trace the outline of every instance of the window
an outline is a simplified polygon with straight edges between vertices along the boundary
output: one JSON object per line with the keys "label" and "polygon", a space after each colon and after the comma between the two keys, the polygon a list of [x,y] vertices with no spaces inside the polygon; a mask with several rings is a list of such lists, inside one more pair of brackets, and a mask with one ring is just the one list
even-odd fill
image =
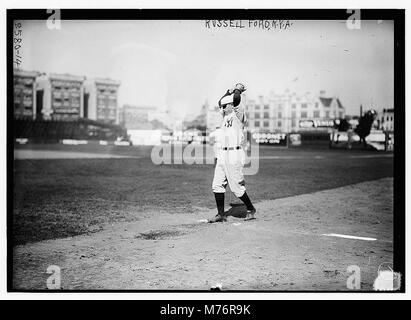
{"label": "window", "polygon": [[328,118],[330,117],[330,113],[331,112],[327,111],[325,113],[325,118],[329,119]]}
{"label": "window", "polygon": [[339,112],[339,117],[340,119],[343,118],[343,113],[341,112]]}
{"label": "window", "polygon": [[307,118],[307,112],[306,111],[302,111],[301,114],[301,118]]}
{"label": "window", "polygon": [[295,109],[296,108],[296,104],[294,102],[292,105],[292,109]]}
{"label": "window", "polygon": [[269,127],[269,122],[268,121],[264,121],[263,124],[264,127]]}
{"label": "window", "polygon": [[315,103],[315,108],[318,108],[319,106],[318,102]]}
{"label": "window", "polygon": [[320,116],[320,111],[316,110],[313,112],[313,117],[315,118],[319,118]]}
{"label": "window", "polygon": [[97,105],[102,106],[106,105],[105,104],[105,99],[99,97],[97,100]]}
{"label": "window", "polygon": [[260,127],[260,121],[255,121],[254,123],[254,127]]}
{"label": "window", "polygon": [[283,104],[280,103],[278,106],[279,109],[281,110],[283,108]]}
{"label": "window", "polygon": [[260,105],[255,105],[255,110],[260,110]]}
{"label": "window", "polygon": [[267,118],[265,119],[269,118],[269,112],[264,112],[264,118]]}
{"label": "window", "polygon": [[255,113],[255,119],[260,119],[260,113]]}
{"label": "window", "polygon": [[296,118],[296,111],[292,111],[291,116],[292,118]]}
{"label": "window", "polygon": [[303,108],[307,108],[307,103],[302,103],[301,106]]}
{"label": "window", "polygon": [[296,127],[297,123],[296,124],[296,119],[292,119],[292,123],[291,121],[292,125],[292,127]]}
{"label": "window", "polygon": [[282,122],[280,119],[277,123],[278,127],[281,127],[282,126]]}
{"label": "window", "polygon": [[278,118],[280,118],[281,120],[282,116],[282,112],[278,112]]}
{"label": "window", "polygon": [[269,109],[269,105],[267,104],[264,105],[264,110],[268,110]]}

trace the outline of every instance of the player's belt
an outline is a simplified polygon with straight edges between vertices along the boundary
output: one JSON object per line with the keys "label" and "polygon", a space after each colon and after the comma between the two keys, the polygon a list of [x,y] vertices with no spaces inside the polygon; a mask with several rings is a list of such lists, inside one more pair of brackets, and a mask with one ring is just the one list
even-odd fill
{"label": "player's belt", "polygon": [[224,147],[221,149],[226,150],[237,150],[241,149],[241,146],[237,146],[235,147]]}

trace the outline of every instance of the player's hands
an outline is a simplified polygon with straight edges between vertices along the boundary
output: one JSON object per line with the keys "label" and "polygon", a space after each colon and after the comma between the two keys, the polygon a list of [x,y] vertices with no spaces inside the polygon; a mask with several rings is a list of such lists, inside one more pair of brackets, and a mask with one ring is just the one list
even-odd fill
{"label": "player's hands", "polygon": [[246,91],[246,90],[245,86],[241,83],[237,83],[234,87],[229,90],[231,94],[232,93],[236,91],[234,90],[239,90],[241,94],[242,93],[245,91]]}
{"label": "player's hands", "polygon": [[241,93],[245,91],[246,91],[246,87],[242,84],[241,83],[237,83],[235,86],[235,89],[239,90]]}

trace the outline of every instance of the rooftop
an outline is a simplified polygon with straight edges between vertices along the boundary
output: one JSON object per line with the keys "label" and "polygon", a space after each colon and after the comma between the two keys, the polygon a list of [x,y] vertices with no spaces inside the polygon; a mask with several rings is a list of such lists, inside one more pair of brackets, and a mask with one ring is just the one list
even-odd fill
{"label": "rooftop", "polygon": [[67,73],[63,74],[58,74],[52,73],[49,75],[49,79],[54,80],[58,80],[73,81],[77,81],[82,82],[86,79],[84,76],[80,76],[72,75]]}
{"label": "rooftop", "polygon": [[34,71],[26,71],[21,69],[15,68],[14,67],[13,72],[14,76],[27,77],[35,78],[36,77],[40,75],[40,72]]}

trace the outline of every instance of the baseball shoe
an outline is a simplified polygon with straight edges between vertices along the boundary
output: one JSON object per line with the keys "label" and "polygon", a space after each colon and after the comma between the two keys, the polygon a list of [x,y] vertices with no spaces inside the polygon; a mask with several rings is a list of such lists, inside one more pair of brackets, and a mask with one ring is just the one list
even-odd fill
{"label": "baseball shoe", "polygon": [[247,210],[247,212],[246,216],[244,220],[245,221],[256,219],[255,216],[256,210],[255,208],[252,210]]}
{"label": "baseball shoe", "polygon": [[209,223],[224,222],[225,222],[227,221],[227,217],[219,214],[218,214],[213,218],[208,220]]}

